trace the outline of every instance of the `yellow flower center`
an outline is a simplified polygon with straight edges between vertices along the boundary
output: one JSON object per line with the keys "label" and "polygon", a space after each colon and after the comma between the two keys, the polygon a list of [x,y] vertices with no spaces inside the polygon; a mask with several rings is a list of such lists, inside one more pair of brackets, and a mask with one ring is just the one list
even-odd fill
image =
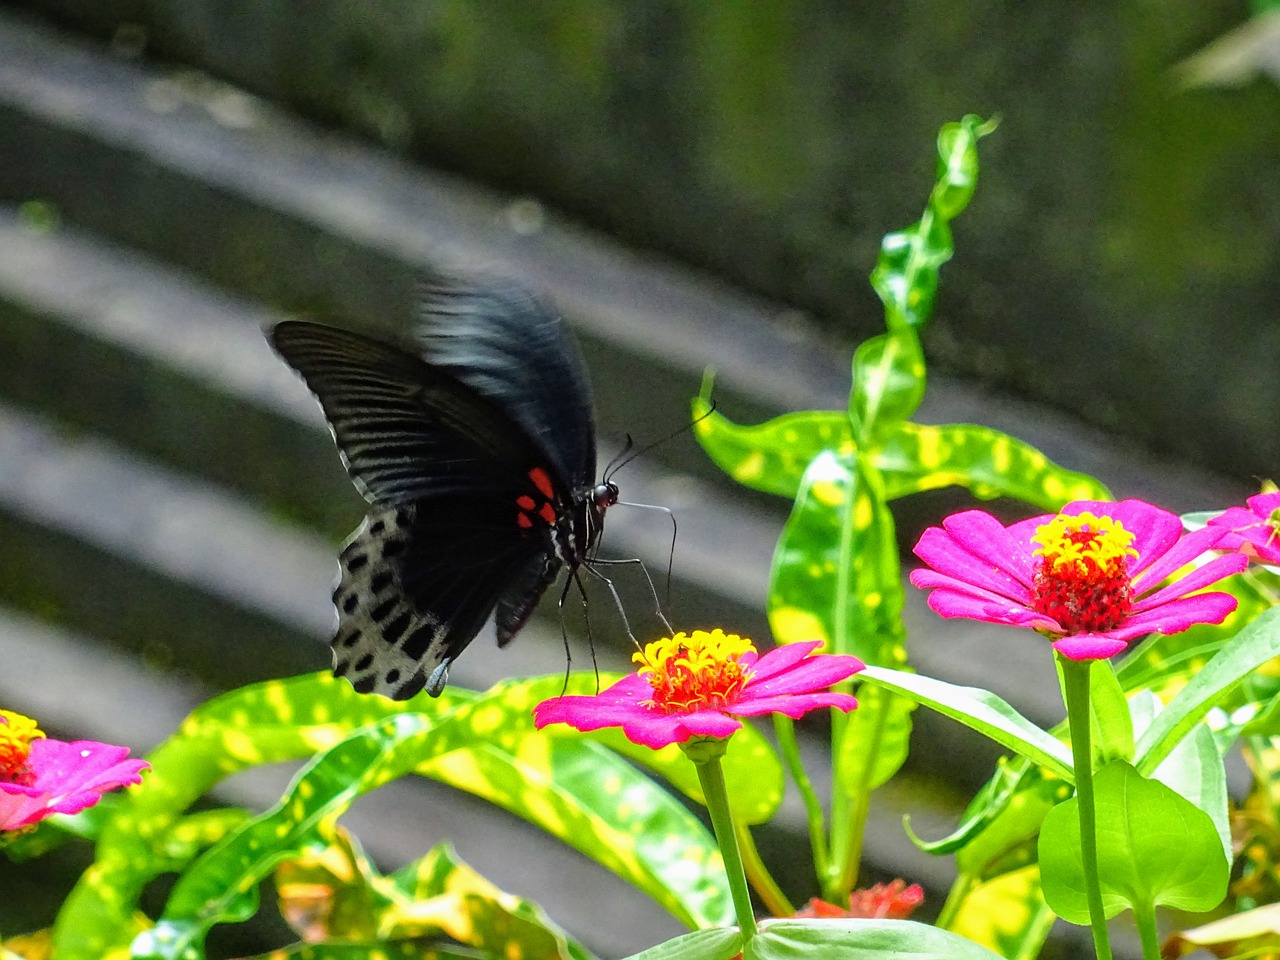
{"label": "yellow flower center", "polygon": [[27,765],[31,741],[44,737],[34,720],[10,711],[0,710],[0,781],[28,785],[34,780],[34,775]]}
{"label": "yellow flower center", "polygon": [[1132,591],[1127,559],[1139,556],[1131,546],[1134,536],[1118,520],[1085,512],[1078,515],[1059,515],[1037,529],[1031,539],[1035,547],[1034,554],[1041,558],[1034,576],[1032,603],[1034,609],[1058,621],[1068,634],[1112,630],[1122,622],[1132,606]]}
{"label": "yellow flower center", "polygon": [[751,641],[734,634],[726,634],[719,628],[709,632],[698,630],[689,635],[683,632],[647,644],[644,651],[633,654],[633,661],[640,665],[639,671],[653,687],[653,698],[647,704],[667,713],[683,713],[724,707],[736,701],[752,675],[752,669],[739,661],[742,655],[756,651]]}

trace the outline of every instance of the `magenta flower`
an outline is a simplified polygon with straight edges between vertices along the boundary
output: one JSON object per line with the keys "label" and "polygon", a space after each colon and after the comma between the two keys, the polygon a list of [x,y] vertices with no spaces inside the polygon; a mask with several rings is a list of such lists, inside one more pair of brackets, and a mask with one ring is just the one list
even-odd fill
{"label": "magenta flower", "polygon": [[141,781],[141,771],[149,766],[144,760],[127,760],[128,748],[91,741],[64,742],[45,738],[33,721],[19,714],[0,710],[0,832],[19,830],[55,813],[75,813],[97,803],[103,792]]}
{"label": "magenta flower", "polygon": [[594,696],[564,696],[541,703],[535,708],[535,726],[540,729],[552,723],[565,723],[583,732],[619,725],[629,741],[656,749],[695,738],[726,738],[742,727],[737,717],[781,713],[795,719],[816,708],[833,707],[848,712],[857,706],[855,698],[847,694],[827,692],[827,688],[865,668],[863,663],[853,656],[814,654],[821,641],[794,643],[758,656],[753,644],[745,638],[718,630],[678,634],[649,644],[632,658],[641,668]]}
{"label": "magenta flower", "polygon": [[1251,558],[1263,563],[1280,566],[1280,491],[1272,491],[1247,498],[1247,507],[1232,507],[1210,521],[1209,526],[1225,528],[1229,533],[1216,545],[1220,549],[1239,550]]}
{"label": "magenta flower", "polygon": [[1219,623],[1236,608],[1236,599],[1225,592],[1196,592],[1246,567],[1248,560],[1241,554],[1225,554],[1186,572],[1181,570],[1220,542],[1228,530],[1211,526],[1185,535],[1179,517],[1139,499],[1118,502],[1078,501],[1068,504],[1059,514],[1039,516],[1004,527],[992,515],[976,510],[958,513],[924,532],[913,551],[929,566],[912,572],[911,583],[930,592],[928,605],[943,617],[959,617],[1032,628],[1054,639],[1054,649],[1072,660],[1104,659],[1124,650],[1130,641],[1149,633],[1175,634],[1197,623]]}

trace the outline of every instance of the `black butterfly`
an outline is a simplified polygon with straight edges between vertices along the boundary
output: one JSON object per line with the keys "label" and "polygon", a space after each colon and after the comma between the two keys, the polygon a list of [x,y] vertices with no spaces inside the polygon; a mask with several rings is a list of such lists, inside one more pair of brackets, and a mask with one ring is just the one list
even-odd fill
{"label": "black butterfly", "polygon": [[340,582],[333,596],[340,622],[332,642],[335,675],[348,677],[357,691],[404,700],[425,688],[434,697],[446,686],[449,668],[494,612],[500,647],[517,635],[546,589],[566,565],[572,577],[588,559],[600,535],[605,509],[617,501],[618,489],[612,482],[594,483],[596,455],[589,387],[581,357],[560,316],[547,304],[512,282],[488,281],[426,288],[415,347],[408,349],[317,323],[286,320],[269,334],[273,344],[319,399],[351,478],[370,504],[367,518],[340,553]]}

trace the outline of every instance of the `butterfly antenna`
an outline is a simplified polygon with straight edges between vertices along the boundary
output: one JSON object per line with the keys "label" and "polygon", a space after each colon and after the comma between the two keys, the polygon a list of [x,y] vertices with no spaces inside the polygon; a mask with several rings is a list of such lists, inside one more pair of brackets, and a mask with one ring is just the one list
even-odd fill
{"label": "butterfly antenna", "polygon": [[622,451],[612,459],[603,472],[603,481],[608,482],[613,474],[629,463],[659,446],[670,441],[684,432],[691,429],[703,420],[711,416],[716,410],[715,401],[711,401],[709,409],[697,417],[666,435],[641,447],[633,449],[632,437],[628,434]]}
{"label": "butterfly antenna", "polygon": [[633,439],[629,433],[624,435],[624,443],[621,450],[612,458],[606,466],[603,472],[602,481],[607,483],[611,474],[615,472],[619,467],[629,461],[629,455],[634,446]]}

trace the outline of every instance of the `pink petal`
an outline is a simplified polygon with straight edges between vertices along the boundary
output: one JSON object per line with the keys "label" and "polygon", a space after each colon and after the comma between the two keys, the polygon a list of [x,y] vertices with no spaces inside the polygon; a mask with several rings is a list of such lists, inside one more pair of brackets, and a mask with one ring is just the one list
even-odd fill
{"label": "pink petal", "polygon": [[65,742],[51,739],[40,739],[32,742],[28,763],[35,776],[34,786],[53,795],[51,810],[60,813],[75,813],[98,802],[102,793],[120,787],[141,782],[141,772],[149,766],[144,760],[128,759],[128,748],[90,741]]}
{"label": "pink petal", "polygon": [[694,736],[725,738],[742,728],[740,722],[718,711],[701,711],[689,714],[665,714],[654,711],[643,717],[637,717],[622,724],[623,733],[632,742],[655,749],[659,749],[673,743],[682,743]]}
{"label": "pink petal", "polygon": [[857,707],[857,701],[852,695],[826,692],[784,695],[758,698],[754,697],[745,697],[737,703],[727,708],[730,713],[741,716],[756,716],[772,713],[780,713],[795,719],[813,710],[830,707],[849,712]]}
{"label": "pink petal", "polygon": [[1134,589],[1139,594],[1155,588],[1159,583],[1177,570],[1194,560],[1217,544],[1227,533],[1224,529],[1207,526],[1198,530],[1188,533],[1160,557],[1139,558],[1138,565],[1145,568],[1139,575],[1131,568]]}
{"label": "pink petal", "polygon": [[1135,614],[1154,608],[1185,595],[1193,593],[1228,576],[1241,572],[1248,566],[1249,558],[1240,552],[1217,556],[1212,560],[1196,568],[1185,576],[1173,581],[1163,588],[1138,599],[1131,608]]}
{"label": "pink petal", "polygon": [[833,655],[823,654],[809,657],[793,666],[789,671],[761,680],[758,675],[748,682],[744,694],[754,696],[773,696],[803,694],[825,690],[833,684],[847,679],[866,667],[858,658],[848,655]]}
{"label": "pink petal", "polygon": [[[1006,528],[994,517],[984,511],[970,510],[953,515],[943,520],[943,527],[953,540],[975,556],[1006,572],[1023,586],[1029,586],[1034,569],[1034,556],[1031,550],[1029,538],[1014,533],[1012,528]],[[1045,516],[1031,520],[1045,521],[1050,518]]]}
{"label": "pink petal", "polygon": [[1003,598],[978,596],[956,592],[948,589],[935,589],[927,598],[928,606],[944,618],[967,618],[993,623],[1044,630],[1055,633],[1065,632],[1057,622],[1024,606],[1020,606]]}
{"label": "pink petal", "polygon": [[1076,634],[1059,639],[1053,643],[1054,649],[1069,659],[1076,661],[1106,659],[1126,649],[1127,643],[1108,634]]}
{"label": "pink petal", "polygon": [[1027,607],[1031,600],[1031,592],[1020,587],[1021,594],[1012,596],[1003,592],[990,590],[966,580],[956,578],[929,568],[919,568],[911,573],[909,579],[914,586],[925,590],[940,588],[996,603],[1008,604]]}
{"label": "pink petal", "polygon": [[822,646],[822,640],[796,642],[775,647],[764,654],[753,664],[753,675],[757,681],[767,680],[777,675],[788,671],[812,652]]}
{"label": "pink petal", "polygon": [[1108,631],[1113,635],[1131,637],[1153,632],[1164,634],[1173,634],[1200,623],[1218,624],[1237,608],[1237,599],[1226,592],[1203,592],[1171,601],[1154,608],[1129,617],[1115,631]]}
{"label": "pink petal", "polygon": [[52,812],[49,806],[51,798],[48,793],[11,783],[0,783],[0,832],[15,830],[44,818]]}
{"label": "pink petal", "polygon": [[[1028,592],[1030,564],[1020,570],[1012,569],[1008,556],[1000,556],[989,541],[963,543],[952,537],[949,531],[932,526],[924,531],[914,549],[915,554],[932,568],[940,573],[961,581],[974,584],[987,590],[1009,596],[1025,596]],[[957,526],[967,538],[971,536],[974,527],[982,524],[965,523]],[[1013,550],[1012,544],[997,523],[995,527],[1000,530],[999,542]],[[985,517],[979,510],[968,512]]]}
{"label": "pink petal", "polygon": [[1280,491],[1269,493],[1263,493],[1251,496],[1247,500],[1248,507],[1259,519],[1266,520],[1274,510],[1280,509]]}

